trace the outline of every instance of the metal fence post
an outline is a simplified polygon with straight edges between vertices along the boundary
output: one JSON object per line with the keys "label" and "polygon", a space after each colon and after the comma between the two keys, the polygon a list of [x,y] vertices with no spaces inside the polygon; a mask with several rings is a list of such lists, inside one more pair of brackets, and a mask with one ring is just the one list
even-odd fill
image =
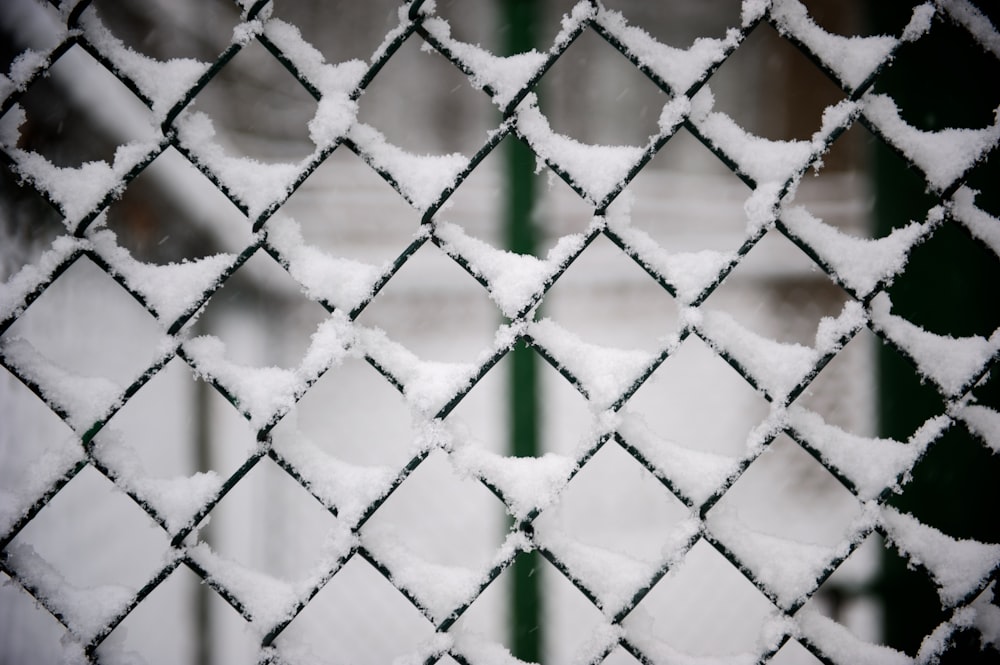
{"label": "metal fence post", "polygon": [[[520,556],[513,565],[510,610],[511,647],[513,655],[523,660],[537,662],[541,660],[543,637],[541,630],[542,623],[540,555],[534,552]],[[510,395],[509,404],[510,450],[514,456],[536,456],[539,452],[539,420],[537,354],[526,345],[520,344],[511,351],[509,386]],[[505,211],[507,248],[521,254],[534,254],[536,250],[537,232],[530,217],[535,199],[534,154],[519,141],[509,140],[505,155],[506,184],[508,188]],[[538,13],[533,0],[501,0],[505,40],[504,51],[511,55],[531,50],[534,45],[534,25]]]}

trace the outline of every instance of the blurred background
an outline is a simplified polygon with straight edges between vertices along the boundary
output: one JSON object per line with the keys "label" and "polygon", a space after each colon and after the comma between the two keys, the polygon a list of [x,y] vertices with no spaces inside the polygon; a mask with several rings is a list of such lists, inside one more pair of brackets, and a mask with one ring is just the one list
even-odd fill
{"label": "blurred background", "polygon": [[[74,586],[141,585],[160,564],[168,538],[98,472],[87,468],[15,540],[30,545]],[[81,259],[5,335],[24,337],[61,365],[81,374],[126,380],[149,360],[161,333],[151,316],[96,266]],[[256,446],[253,430],[227,402],[176,358],[118,413],[107,427],[134,449],[150,475],[166,478],[211,470],[230,475]],[[358,117],[407,152],[474,155],[501,121],[500,112],[451,63],[413,36],[360,97]],[[108,208],[106,224],[137,260],[163,264],[243,249],[251,234],[246,217],[179,153],[168,147]],[[628,187],[616,206],[630,205],[632,223],[672,251],[735,251],[745,240],[744,202],[751,190],[683,128]],[[118,145],[151,134],[152,115],[133,94],[79,47],[73,47],[20,101],[27,115],[19,144],[64,167],[111,157]],[[489,346],[502,317],[484,289],[436,247],[420,249],[357,319],[386,333],[425,360],[468,363]],[[745,453],[748,434],[768,414],[768,402],[693,335],[631,399],[626,409],[658,435],[686,447],[737,459]],[[687,508],[618,446],[609,445],[575,478],[561,500],[537,519],[538,528],[654,564]],[[536,92],[553,130],[586,143],[642,146],[653,133],[667,96],[595,32],[587,30],[543,78]],[[280,209],[298,222],[307,242],[333,255],[383,266],[402,252],[419,229],[420,215],[355,154],[340,147]],[[603,235],[552,288],[538,312],[591,344],[656,352],[679,326],[677,303]],[[311,662],[386,663],[413,650],[433,629],[372,567],[355,559],[329,583],[276,643]],[[502,504],[480,484],[455,473],[445,454],[434,452],[364,528],[397,539],[431,562],[477,569],[490,560],[509,526]],[[222,501],[199,534],[219,555],[290,582],[318,561],[331,516],[267,458]],[[364,361],[350,359],[324,376],[275,431],[275,437],[304,437],[338,459],[362,466],[398,468],[413,455],[414,423],[403,397]],[[253,41],[195,98],[192,107],[210,115],[226,152],[270,163],[299,161],[313,151],[307,128],[317,103],[263,46]],[[716,106],[752,133],[772,139],[809,139],[824,110],[846,94],[766,23],[709,79]],[[212,298],[189,333],[222,338],[229,359],[249,365],[295,367],[326,313],[268,256],[258,253]],[[919,179],[857,123],[803,180],[794,201],[853,236],[872,237],[924,217],[931,204]],[[639,605],[663,639],[698,656],[750,651],[772,606],[704,542]],[[771,339],[812,345],[819,319],[838,314],[849,296],[778,231],[770,231],[704,305]],[[149,663],[254,663],[256,640],[237,613],[182,566],[117,628],[102,653],[134,653]],[[940,407],[940,401],[905,397],[914,375],[863,329],[796,402],[851,433],[905,439]],[[836,543],[855,507],[845,488],[791,440],[782,435],[725,498],[760,528]],[[447,419],[478,444],[500,453],[511,452],[511,404],[531,394],[538,453],[574,454],[590,435],[587,400],[540,358],[533,389],[512,380],[513,354],[497,365]],[[513,568],[490,586],[459,624],[527,656],[537,647],[545,663],[569,663],[602,616],[558,571],[538,559],[536,595],[518,619]],[[149,57],[214,61],[229,43],[239,8],[222,0],[95,1],[91,8],[120,40]],[[901,588],[914,586],[878,536],[871,536],[811,601],[863,638],[910,650],[936,623],[928,617],[919,632],[886,623]],[[272,15],[295,25],[329,62],[369,59],[399,19],[395,2],[276,1]],[[46,451],[73,444],[73,433],[9,373],[0,372],[0,492],[16,492]],[[510,215],[508,161],[522,148],[510,137],[478,167],[437,216],[500,248],[507,246]],[[501,54],[509,50],[512,30],[548,50],[572,1],[530,3],[531,27],[512,24],[504,0],[437,1],[436,13],[450,21],[453,36]],[[64,229],[57,213],[4,167],[0,178],[0,281],[34,261]],[[720,38],[741,19],[737,0],[661,2],[604,2],[666,44],[688,49],[697,37]],[[0,586],[0,663],[57,662],[62,628],[13,583]],[[540,257],[563,235],[584,231],[594,210],[544,166],[534,178],[529,220]],[[945,317],[947,326],[961,313],[963,334],[987,334],[999,325],[983,289],[997,269],[986,256],[954,283],[929,286],[913,276],[891,295],[933,292],[935,301],[960,302]],[[819,25],[837,34],[900,34],[911,7],[871,8],[867,2],[824,0],[805,4]],[[28,0],[8,0],[0,10],[0,64],[5,72],[22,49],[43,47],[54,33],[53,12]],[[927,128],[987,125],[996,93],[954,84],[971,101],[963,118],[900,103],[908,120]],[[773,662],[819,662],[791,642]],[[926,54],[901,51],[899,65],[919,66]],[[538,634],[536,647],[517,647],[519,631]],[[906,384],[877,400],[879,380]],[[883,91],[905,90],[908,82],[890,74]],[[636,662],[619,647],[605,663]]]}

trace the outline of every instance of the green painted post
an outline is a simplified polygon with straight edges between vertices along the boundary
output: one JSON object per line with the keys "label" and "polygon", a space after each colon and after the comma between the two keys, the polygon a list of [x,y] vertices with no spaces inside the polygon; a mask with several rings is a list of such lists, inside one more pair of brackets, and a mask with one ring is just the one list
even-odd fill
{"label": "green painted post", "polygon": [[[903,46],[894,65],[881,75],[875,89],[892,95],[907,119],[934,131],[949,127],[984,127],[992,123],[996,99],[994,82],[998,68],[968,34],[951,26],[946,19],[935,24],[930,34],[913,45]],[[893,309],[937,334],[988,335],[1000,325],[1000,309],[996,305],[995,285],[1000,283],[1000,269],[995,256],[975,244],[953,223],[949,223],[924,245],[914,249],[906,269],[890,289]],[[1000,462],[960,423],[956,423],[913,472],[913,479],[890,504],[953,536],[992,542],[1000,541],[1000,523],[993,512],[1000,503]],[[926,635],[951,614],[941,609],[935,588],[889,548],[877,585],[885,613],[885,642],[914,654]],[[911,364],[893,351],[882,349],[878,355],[881,435],[905,441],[926,418],[941,414],[946,405],[937,393],[917,376]],[[874,156],[876,187],[876,235],[880,237],[914,220],[922,220],[936,198],[924,192],[924,184],[917,174],[908,173],[885,147],[877,144]],[[976,203],[994,215],[1000,213],[1000,162],[996,155],[969,174],[970,186],[981,191]],[[959,631],[944,663],[995,663],[996,653],[980,649],[975,631]],[[897,30],[906,18],[893,3],[872,3],[875,34]],[[1000,401],[1000,382],[994,379],[973,391],[979,402],[995,407]],[[1000,14],[993,6],[991,19],[996,25]]]}
{"label": "green painted post", "polygon": [[[511,649],[514,656],[525,661],[537,662],[541,661],[543,637],[541,620],[540,557],[537,553],[520,555],[513,565],[510,610]],[[509,406],[510,450],[514,456],[536,456],[539,451],[538,382],[537,353],[520,343],[510,354]],[[517,140],[507,140],[504,155],[508,193],[506,215],[507,248],[521,254],[536,254],[537,232],[532,223],[531,214],[535,199],[534,154]],[[505,40],[504,49],[508,55],[532,50],[534,44],[534,30],[537,8],[535,0],[501,0]]]}

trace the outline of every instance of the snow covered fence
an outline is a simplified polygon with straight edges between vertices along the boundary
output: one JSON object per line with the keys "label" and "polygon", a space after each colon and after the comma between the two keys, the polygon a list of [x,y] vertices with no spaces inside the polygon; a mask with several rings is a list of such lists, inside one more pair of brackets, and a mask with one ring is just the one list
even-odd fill
{"label": "snow covered fence", "polygon": [[[71,661],[124,662],[120,625],[185,570],[198,576],[248,624],[260,663],[318,662],[294,627],[321,591],[362,564],[378,572],[427,623],[429,636],[399,657],[399,662],[517,663],[496,636],[478,634],[461,624],[520,555],[538,551],[601,615],[572,662],[933,662],[948,651],[955,635],[973,630],[987,650],[1000,644],[1000,613],[994,600],[1000,545],[952,536],[889,504],[949,429],[967,428],[995,453],[1000,449],[1000,412],[976,398],[1000,354],[1000,331],[961,337],[922,328],[895,311],[887,289],[907,268],[910,251],[947,227],[960,228],[995,256],[1000,254],[1000,220],[979,206],[967,178],[997,150],[1000,120],[984,127],[927,131],[908,124],[893,98],[874,89],[900,49],[948,25],[964,30],[992,57],[1000,57],[1000,33],[973,5],[959,0],[921,3],[895,34],[851,38],[823,30],[797,0],[743,1],[738,23],[719,38],[702,37],[685,50],[668,46],[602,3],[582,1],[570,9],[548,49],[503,57],[461,39],[431,1],[401,6],[397,24],[368,59],[331,63],[267,2],[245,3],[227,46],[215,61],[153,60],[121,42],[87,0],[43,10],[46,45],[20,54],[0,82],[0,144],[10,172],[59,212],[64,228],[47,249],[12,272],[0,292],[0,363],[71,430],[70,442],[32,441],[7,424],[4,455],[31,461],[0,487],[0,571],[61,624],[55,652]],[[442,54],[495,104],[503,119],[474,154],[423,155],[405,151],[358,117],[358,99],[409,39]],[[106,223],[106,209],[168,150],[181,154],[245,215],[248,239],[229,251],[165,266],[137,259]],[[170,478],[144,466],[131,442],[114,431],[115,416],[171,365],[180,363],[224,397],[252,430],[255,444],[230,472],[202,471]],[[505,139],[523,142],[591,210],[590,224],[558,239],[544,256],[522,256],[495,247],[449,218],[448,201]],[[19,102],[71,49],[82,49],[120,80],[149,109],[151,122],[142,138],[119,145],[112,159],[68,168],[22,145],[30,120]],[[695,136],[748,187],[739,244],[730,250],[680,251],[631,222],[629,184],[681,131]],[[667,95],[655,132],[643,146],[588,145],[554,130],[534,93],[551,67],[588,30],[604,38]],[[516,459],[482,445],[451,416],[517,344],[531,347],[585,399],[590,421],[572,450]],[[426,361],[361,316],[418,253],[429,248],[452,260],[486,291],[504,321],[470,363]],[[128,584],[85,587],[34,548],[30,533],[49,507],[94,472],[133,501],[164,535],[156,565]],[[936,202],[921,219],[879,238],[855,237],[794,202],[801,182],[846,131],[859,124],[898,153],[923,179]],[[421,221],[395,258],[379,266],[312,246],[282,206],[337,150],[354,152],[418,212]],[[754,31],[770,26],[806,54],[843,91],[806,140],[772,140],[750,133],[716,106],[710,79]],[[317,102],[307,130],[313,151],[296,163],[267,163],[231,154],[196,103],[199,94],[248,44],[263,45]],[[768,401],[769,410],[732,455],[681,445],[649,428],[629,402],[692,340],[700,340]],[[660,332],[653,352],[596,346],[538,312],[551,289],[596,242],[608,241],[677,302],[677,327]],[[83,264],[99,270],[132,296],[154,321],[158,342],[124,378],[70,371],[72,337],[55,354],[43,352],[18,325]],[[851,341],[867,331],[904,356],[941,398],[940,411],[904,441],[857,436],[802,405],[801,398]],[[313,567],[279,579],[222,556],[206,537],[208,519],[254,470],[273,463],[328,513],[320,556]],[[819,589],[856,551],[878,535],[934,582],[946,617],[913,654],[858,638],[815,602]],[[366,362],[403,397],[415,420],[416,441],[396,466],[355,465],[301,436],[276,434],[323,376],[356,359]],[[510,517],[509,531],[478,569],[427,560],[371,521],[418,470],[443,461],[453,472],[487,487]],[[193,333],[196,322],[229,279],[260,257],[281,267],[325,313],[296,367],[254,367],[232,359],[220,338]],[[545,520],[600,454],[622,450],[684,506],[651,560],[591,546]],[[811,345],[775,341],[712,306],[712,299],[765,237],[786,237],[848,295],[839,313],[819,319]],[[749,646],[723,653],[694,649],[661,624],[653,598],[713,555],[751,585],[766,607]],[[739,486],[772,450],[791,440],[844,488],[832,539],[801,537],[758,525],[739,510]],[[21,451],[45,445],[43,455]]]}

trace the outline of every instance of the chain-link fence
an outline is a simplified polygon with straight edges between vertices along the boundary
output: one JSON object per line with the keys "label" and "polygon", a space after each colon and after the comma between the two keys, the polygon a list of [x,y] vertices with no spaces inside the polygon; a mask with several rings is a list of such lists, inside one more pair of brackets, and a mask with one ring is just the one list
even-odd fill
{"label": "chain-link fence", "polygon": [[[400,7],[366,59],[335,60],[309,42],[275,2],[244,3],[215,60],[143,56],[115,31],[114,8],[85,1],[7,11],[5,27],[35,45],[14,58],[4,79],[0,140],[8,174],[21,188],[8,197],[0,314],[0,359],[7,376],[0,542],[6,623],[49,621],[46,645],[11,635],[3,662],[32,662],[39,653],[80,662],[130,662],[123,628],[161,595],[195,619],[185,639],[217,643],[218,603],[230,605],[257,662],[389,662],[379,644],[393,641],[396,614],[416,614],[412,640],[391,655],[403,662],[508,663],[520,658],[593,663],[918,662],[998,656],[1000,612],[993,595],[1000,562],[994,495],[1000,427],[993,370],[1000,355],[995,289],[1000,239],[992,175],[1000,129],[994,95],[1000,33],[973,3],[951,0],[906,7],[884,34],[842,35],[823,26],[799,0],[743,1],[725,32],[674,48],[629,13],[584,0],[566,9],[551,40],[532,48],[513,9],[492,23],[515,37],[501,56],[461,34],[445,6],[419,0]],[[416,47],[442,57],[492,108],[496,121],[470,151],[431,155],[404,149],[359,116],[359,105],[390,65]],[[542,89],[578,41],[596,36],[614,48],[617,61],[648,78],[663,105],[649,115],[650,135],[639,145],[587,144],[554,128]],[[126,87],[148,123],[104,158],[67,166],[28,99],[72,53],[84,55]],[[278,64],[312,100],[312,114],[298,119],[267,101],[303,135],[304,157],[266,161],[239,156],[197,104],[251,47],[262,67]],[[801,117],[791,95],[785,111],[801,135],[772,140],[745,129],[715,101],[717,73],[767,30],[835,91],[816,118]],[[323,379],[353,363],[368,366],[401,397],[410,440],[392,465],[347,459],[339,428],[319,446],[290,424]],[[637,350],[587,342],[547,313],[574,266],[586,265],[585,289],[600,289],[612,273],[584,258],[598,254],[622,260],[653,295],[639,308],[674,308],[669,324],[654,324],[653,348]],[[290,368],[242,362],[206,321],[241,275],[266,296],[271,282],[294,281],[290,293],[322,307]],[[479,518],[447,500],[435,508],[463,534],[486,542],[472,564],[419,552],[376,523],[425,469],[434,468],[487,489],[494,513]],[[149,211],[141,203],[119,210],[158,163],[181,157],[242,213],[234,223],[213,213],[188,230],[193,248],[173,258],[134,242]],[[315,210],[314,228],[372,235],[394,249],[384,262],[346,256],[319,247],[289,211],[292,198],[340,156],[354,154],[408,205]],[[831,222],[838,209],[812,210],[805,192],[859,133],[918,184],[915,195],[883,177],[875,208],[920,208],[918,216],[884,223],[873,232]],[[858,634],[842,609],[852,590],[850,569],[867,547],[900,559],[915,581],[934,590],[932,619],[915,620],[917,641]],[[774,339],[717,305],[748,264],[781,282],[789,254],[836,296],[796,341]],[[724,396],[697,427],[707,433],[740,416],[752,422],[728,447],[677,444],[638,413],[638,395],[658,381],[678,381],[678,393],[652,402],[668,424],[684,416],[684,393],[704,381],[675,360],[693,348],[727,364],[760,403],[755,409]],[[45,517],[56,510],[81,521],[104,509],[75,488],[104,481],[156,534],[149,560],[106,584],[77,583],[65,562],[103,557],[110,537],[90,529],[87,544],[58,546],[66,532]],[[455,330],[435,330],[435,349],[448,348],[472,319],[440,299],[457,282],[476,288],[504,323],[490,326],[462,362],[429,361],[366,317],[396,288],[431,322],[453,316]],[[317,533],[316,556],[272,574],[220,553],[225,504],[264,469],[309,506],[286,513],[275,484],[250,499],[246,517],[280,556],[297,521]],[[74,307],[114,328],[123,324],[66,283],[107,277],[142,306],[135,319],[154,341],[116,377],[79,347],[82,324],[59,316]],[[872,407],[869,342],[893,357],[931,406],[911,409],[902,436],[875,438],[849,412]],[[579,487],[590,493],[583,521],[603,515],[623,528],[640,509],[628,499],[630,486],[653,481],[664,505],[640,530],[656,541],[646,552],[623,536],[612,547],[598,547],[552,517]],[[216,469],[199,446],[180,475],[149,468],[138,439],[165,437],[170,447],[219,436],[205,411],[222,408],[252,442]],[[508,363],[514,376],[513,453],[453,418]],[[497,630],[478,632],[462,623],[485,605],[505,623],[495,591],[506,576],[516,577],[514,632],[573,638],[572,654],[548,657]],[[948,124],[950,100],[906,65],[909,51],[925,47],[984,102],[971,128]],[[154,420],[177,405],[149,403],[137,434],[116,433],[119,415],[182,366],[199,385],[181,423]],[[734,180],[684,198],[691,181],[649,165],[692,136]],[[567,229],[532,224],[532,168],[565,182],[586,219]],[[59,83],[106,125],[120,130],[137,116],[72,69]],[[537,446],[538,417],[583,396],[566,449]],[[740,219],[732,246],[704,243],[712,206],[735,190]],[[479,207],[458,199],[490,161],[510,151],[510,174]],[[230,320],[231,330],[260,325],[263,337],[302,324],[277,298],[262,296],[263,318]],[[371,587],[354,584],[360,568],[384,578],[403,607],[356,617]],[[539,611],[554,579],[580,598],[587,624]],[[958,285],[949,295],[912,296],[904,289],[923,250],[931,281]],[[161,181],[159,207],[198,206],[190,178]],[[677,629],[700,600],[741,584],[746,600],[709,604],[697,630]],[[547,367],[570,394],[563,400],[536,396],[533,376]],[[952,476],[955,495],[915,499],[928,473]],[[986,323],[939,327],[953,296]],[[938,99],[942,119],[913,116],[901,100],[906,95]],[[816,306],[818,295],[791,290],[771,319]],[[295,631],[327,595],[344,599],[340,611],[308,619],[321,632]],[[825,413],[810,397],[829,376],[841,377],[825,394],[849,414]],[[987,63],[970,64],[933,41],[946,32]],[[476,217],[506,204],[511,241]],[[868,595],[890,623],[899,610],[867,575]],[[701,202],[685,228],[669,203],[677,198]],[[380,421],[390,417],[374,404],[337,418]],[[386,227],[414,210],[400,247]],[[412,267],[429,254],[444,262],[440,277]],[[355,634],[357,651],[339,650],[338,625]],[[388,91],[379,100],[408,112],[411,99]],[[404,285],[419,278],[430,284],[427,302]],[[32,425],[49,411],[64,423],[41,431]],[[545,567],[551,585],[539,591],[531,567]],[[170,590],[185,574],[196,582],[190,595]],[[907,94],[884,83],[902,70]],[[638,222],[653,196],[653,228]],[[783,254],[761,249],[772,240],[789,244]],[[772,492],[750,510],[747,495]],[[951,530],[949,510],[969,518]],[[798,461],[774,468],[767,460],[784,456]],[[932,254],[946,240],[959,251]],[[782,518],[758,518],[770,504]],[[178,637],[164,619],[165,642]],[[364,440],[358,458],[380,442]],[[813,511],[787,518],[802,503]]]}

